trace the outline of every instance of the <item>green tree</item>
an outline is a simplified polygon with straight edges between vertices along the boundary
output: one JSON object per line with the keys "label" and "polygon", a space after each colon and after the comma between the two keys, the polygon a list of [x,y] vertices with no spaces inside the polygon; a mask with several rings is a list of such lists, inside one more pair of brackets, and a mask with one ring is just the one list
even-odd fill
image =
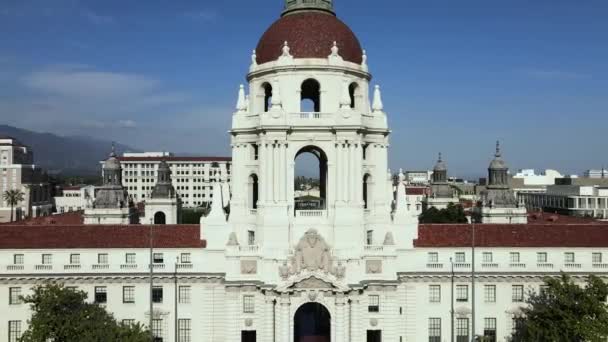
{"label": "green tree", "polygon": [[117,322],[105,309],[98,305],[85,302],[87,296],[85,292],[67,289],[60,285],[50,283],[35,287],[32,295],[23,298],[24,302],[30,304],[33,313],[30,321],[28,330],[23,333],[20,342],[44,342],[48,341],[61,342],[79,342],[83,341],[98,342],[120,341],[125,342],[150,342],[150,333],[139,324],[128,325]]}
{"label": "green tree", "polygon": [[430,224],[464,223],[468,223],[463,207],[460,205],[454,205],[453,203],[449,203],[447,208],[439,210],[434,207],[429,208],[423,211],[419,218],[419,223]]}
{"label": "green tree", "polygon": [[527,306],[522,309],[523,314],[512,337],[512,341],[517,342],[550,342],[581,342],[585,341],[594,342],[605,342],[608,335],[608,308],[605,302],[608,295],[608,285],[599,278],[594,276],[589,277],[584,287],[575,284],[569,276],[562,274],[560,278],[549,278],[545,280],[546,287],[539,293],[531,293],[527,302]]}
{"label": "green tree", "polygon": [[14,207],[24,200],[25,195],[22,191],[15,189],[11,190],[8,190],[4,192],[3,197],[4,201],[7,202],[11,209],[10,219],[10,223],[14,221]]}

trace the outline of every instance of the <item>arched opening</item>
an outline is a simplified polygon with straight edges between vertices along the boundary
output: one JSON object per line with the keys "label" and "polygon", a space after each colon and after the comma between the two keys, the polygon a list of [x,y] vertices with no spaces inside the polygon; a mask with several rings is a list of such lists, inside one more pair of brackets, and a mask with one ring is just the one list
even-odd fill
{"label": "arched opening", "polygon": [[350,109],[354,109],[358,108],[359,86],[357,83],[354,82],[349,85],[349,94],[351,102],[350,105]]}
{"label": "arched opening", "polygon": [[295,200],[295,210],[325,210],[326,206],[326,198],[328,162],[325,152],[316,146],[306,146],[298,151],[295,157],[295,168],[296,176],[294,180]]}
{"label": "arched opening", "polygon": [[164,213],[162,212],[156,212],[154,216],[154,224],[157,225],[165,225],[166,223],[166,217]]}
{"label": "arched opening", "polygon": [[370,174],[365,174],[363,178],[363,195],[364,209],[368,209],[371,205],[370,197],[371,193],[371,188],[372,178]]}
{"label": "arched opening", "polygon": [[331,338],[331,316],[328,310],[322,305],[318,303],[308,303],[301,306],[296,312],[294,319],[294,342],[330,342]]}
{"label": "arched opening", "polygon": [[271,107],[272,96],[273,90],[271,84],[266,82],[262,84],[262,88],[264,93],[264,112],[268,112]]}
{"label": "arched opening", "polygon": [[249,185],[248,183],[249,190],[249,208],[252,209],[257,209],[258,195],[258,178],[256,174],[251,174],[249,178]]}
{"label": "arched opening", "polygon": [[301,88],[301,112],[321,112],[320,93],[320,86],[319,82],[313,79],[307,79],[302,83]]}

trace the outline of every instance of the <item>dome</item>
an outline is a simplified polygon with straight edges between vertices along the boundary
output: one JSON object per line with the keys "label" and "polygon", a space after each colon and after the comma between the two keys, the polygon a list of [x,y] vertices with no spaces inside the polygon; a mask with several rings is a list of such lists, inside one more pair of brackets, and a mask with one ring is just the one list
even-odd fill
{"label": "dome", "polygon": [[438,171],[447,171],[447,167],[446,163],[442,160],[442,156],[440,152],[439,157],[439,158],[433,170],[433,171],[437,172]]}
{"label": "dome", "polygon": [[497,141],[496,146],[496,150],[495,157],[491,162],[489,168],[491,170],[507,170],[508,168],[506,162],[502,159],[502,155],[500,147],[500,142]]}
{"label": "dome", "polygon": [[114,142],[112,145],[112,150],[110,154],[108,159],[104,162],[104,169],[107,170],[117,170],[121,168],[121,164],[116,155]]}
{"label": "dome", "polygon": [[348,26],[331,13],[320,11],[298,11],[283,16],[273,24],[263,35],[256,47],[257,63],[261,64],[277,60],[281,54],[284,42],[288,42],[291,54],[295,58],[327,58],[331,53],[332,46],[335,41],[339,49],[339,55],[346,61],[361,64],[363,53],[359,40]]}

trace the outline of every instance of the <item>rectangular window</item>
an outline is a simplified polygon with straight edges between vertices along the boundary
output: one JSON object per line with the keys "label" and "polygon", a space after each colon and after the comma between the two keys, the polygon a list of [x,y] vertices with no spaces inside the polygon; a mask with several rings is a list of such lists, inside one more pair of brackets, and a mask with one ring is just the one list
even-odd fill
{"label": "rectangular window", "polygon": [[511,252],[510,255],[510,262],[513,263],[520,263],[520,253],[518,252]]}
{"label": "rectangular window", "polygon": [[163,329],[162,331],[163,320],[161,319],[153,319],[152,322],[152,334],[154,337],[154,341],[157,342],[162,342],[163,340]]}
{"label": "rectangular window", "polygon": [[575,261],[575,254],[571,252],[565,252],[564,255],[565,263],[574,263]]}
{"label": "rectangular window", "polygon": [[47,265],[52,264],[52,255],[50,254],[43,254],[42,257],[42,264]]}
{"label": "rectangular window", "polygon": [[436,252],[429,252],[428,255],[428,263],[438,263],[439,261],[438,253]]}
{"label": "rectangular window", "polygon": [[457,285],[456,288],[456,301],[459,302],[468,302],[468,285]]}
{"label": "rectangular window", "polygon": [[126,326],[131,326],[135,325],[135,319],[123,319],[122,322],[123,325]]}
{"label": "rectangular window", "polygon": [[493,261],[493,254],[490,252],[483,252],[482,257],[483,263],[492,263]]}
{"label": "rectangular window", "polygon": [[154,288],[153,286],[152,295],[153,303],[162,303],[163,301],[163,288],[159,286],[155,286]]}
{"label": "rectangular window", "polygon": [[21,288],[19,287],[12,287],[10,288],[9,289],[9,304],[11,305],[15,305],[22,304],[21,297],[20,299],[21,293]]}
{"label": "rectangular window", "polygon": [[496,318],[485,318],[484,321],[484,336],[488,342],[496,342]]}
{"label": "rectangular window", "polygon": [[135,264],[136,262],[136,254],[134,253],[127,253],[125,256],[125,263],[128,264]]}
{"label": "rectangular window", "polygon": [[189,253],[181,253],[180,258],[181,263],[186,264],[192,263],[191,262],[191,254]]}
{"label": "rectangular window", "polygon": [[441,318],[429,318],[429,342],[441,342]]}
{"label": "rectangular window", "polygon": [[21,336],[21,321],[9,321],[8,328],[8,341],[11,342],[17,342],[20,340]]}
{"label": "rectangular window", "polygon": [[455,262],[458,263],[465,263],[466,261],[465,253],[463,252],[456,252],[455,255]]}
{"label": "rectangular window", "polygon": [[458,318],[456,322],[456,342],[469,342],[469,319],[467,318]]}
{"label": "rectangular window", "polygon": [[153,256],[153,263],[156,264],[160,264],[164,263],[164,258],[163,253],[154,253]]}
{"label": "rectangular window", "polygon": [[368,298],[369,301],[368,306],[368,312],[377,313],[379,312],[380,300],[380,296],[378,295],[370,295]]}
{"label": "rectangular window", "polygon": [[255,232],[253,231],[248,231],[248,245],[255,245]]}
{"label": "rectangular window", "polygon": [[522,285],[512,285],[512,302],[523,302],[524,300],[524,286]]}
{"label": "rectangular window", "polygon": [[191,320],[189,319],[179,319],[178,322],[178,342],[191,342]]}
{"label": "rectangular window", "polygon": [[98,253],[98,264],[108,264],[108,254],[104,253],[100,253],[99,255]]}
{"label": "rectangular window", "polygon": [[602,253],[593,253],[592,256],[592,263],[597,264],[601,264],[602,262]]}
{"label": "rectangular window", "polygon": [[81,264],[80,263],[80,254],[71,254],[70,257],[70,264],[75,265]]}
{"label": "rectangular window", "polygon": [[547,263],[547,253],[545,252],[538,252],[537,255],[537,262],[540,263]]}
{"label": "rectangular window", "polygon": [[484,288],[484,299],[486,303],[495,303],[496,301],[496,286],[494,285],[485,285]]}
{"label": "rectangular window", "polygon": [[437,303],[441,302],[441,286],[439,285],[429,285],[429,302],[433,303]]}
{"label": "rectangular window", "polygon": [[22,254],[14,254],[13,259],[14,266],[15,265],[23,265],[24,263],[24,255]]}
{"label": "rectangular window", "polygon": [[97,286],[99,287],[95,287],[95,303],[102,304],[108,303],[107,302],[107,288],[104,286]]}
{"label": "rectangular window", "polygon": [[179,286],[178,295],[178,300],[180,304],[190,304],[191,300],[191,287],[189,286]]}
{"label": "rectangular window", "polygon": [[135,303],[135,287],[133,286],[123,286],[123,303]]}
{"label": "rectangular window", "polygon": [[373,230],[368,230],[366,236],[366,241],[367,245],[373,245]]}
{"label": "rectangular window", "polygon": [[250,314],[255,313],[255,297],[252,295],[246,295],[244,296],[243,297],[243,311],[244,313],[248,313]]}

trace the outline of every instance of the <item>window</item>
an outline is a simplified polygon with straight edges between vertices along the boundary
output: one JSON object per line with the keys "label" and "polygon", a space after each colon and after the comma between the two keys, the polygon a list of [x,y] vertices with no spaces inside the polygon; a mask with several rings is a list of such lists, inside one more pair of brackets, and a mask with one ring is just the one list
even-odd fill
{"label": "window", "polygon": [[123,286],[123,303],[135,303],[135,287],[133,286]]}
{"label": "window", "polygon": [[153,319],[152,322],[152,334],[154,337],[154,341],[157,342],[162,342],[163,338],[163,334],[162,327],[163,323],[162,319]]}
{"label": "window", "polygon": [[21,321],[9,321],[8,334],[8,341],[11,342],[18,342],[21,337]]}
{"label": "window", "polygon": [[243,312],[246,313],[251,313],[249,314],[255,313],[255,297],[252,295],[246,295],[244,296],[243,297]]}
{"label": "window", "polygon": [[522,285],[513,285],[512,288],[512,302],[523,302],[524,300],[524,286]]}
{"label": "window", "polygon": [[486,339],[486,341],[492,342],[496,342],[496,318],[485,318],[484,321],[484,336]]}
{"label": "window", "polygon": [[495,303],[496,301],[496,286],[494,285],[485,285],[484,288],[484,298],[486,303]]}
{"label": "window", "polygon": [[458,318],[456,322],[456,342],[469,342],[469,322],[468,318]]}
{"label": "window", "polygon": [[98,264],[108,264],[108,254],[102,253],[100,254],[98,254]]}
{"label": "window", "polygon": [[564,255],[565,263],[574,263],[575,261],[575,254],[571,252],[565,252]]}
{"label": "window", "polygon": [[50,254],[43,254],[42,257],[42,264],[44,265],[48,265],[52,263],[52,255]]}
{"label": "window", "polygon": [[492,263],[493,261],[493,254],[490,252],[484,252],[482,255],[483,264],[484,263]]}
{"label": "window", "polygon": [[547,253],[545,252],[538,252],[537,255],[537,262],[540,263],[547,263]]}
{"label": "window", "polygon": [[512,334],[516,334],[518,331],[522,331],[523,326],[524,322],[523,318],[519,317],[514,317],[512,320]]}
{"label": "window", "polygon": [[441,318],[429,318],[429,342],[441,342]]}
{"label": "window", "polygon": [[100,287],[95,287],[95,303],[102,304],[108,303],[107,302],[107,288],[104,286],[98,286]]}
{"label": "window", "polygon": [[125,263],[128,264],[135,264],[136,262],[136,254],[134,253],[127,253],[125,256]]}
{"label": "window", "polygon": [[428,255],[428,263],[438,263],[439,261],[438,253],[436,252],[429,252]]}
{"label": "window", "polygon": [[253,231],[248,231],[248,245],[253,246],[251,245],[255,245],[255,232]]}
{"label": "window", "polygon": [[466,261],[465,253],[463,252],[456,252],[455,255],[455,262],[458,263],[465,263]]}
{"label": "window", "polygon": [[163,301],[163,288],[159,286],[155,286],[154,288],[153,286],[152,295],[153,303],[162,303]]}
{"label": "window", "polygon": [[181,263],[191,263],[191,254],[189,253],[181,253],[180,259]]}
{"label": "window", "polygon": [[71,254],[70,257],[70,264],[75,265],[81,264],[80,263],[80,254]]}
{"label": "window", "polygon": [[518,252],[511,252],[510,255],[510,262],[514,264],[516,263],[520,263],[520,253]]}
{"label": "window", "polygon": [[123,319],[122,322],[123,325],[127,326],[131,326],[135,325],[135,319]]}
{"label": "window", "polygon": [[456,288],[456,301],[459,302],[468,302],[468,285],[457,285]]}
{"label": "window", "polygon": [[441,300],[441,286],[439,285],[429,285],[429,302],[434,303],[439,303]]}
{"label": "window", "polygon": [[379,312],[380,300],[380,296],[378,295],[370,295],[368,298],[369,301],[368,306],[368,312],[376,313]]}
{"label": "window", "polygon": [[178,322],[178,342],[191,342],[191,320],[189,319],[179,319]]}
{"label": "window", "polygon": [[373,230],[369,230],[368,232],[367,230],[366,241],[367,245],[373,245]]}
{"label": "window", "polygon": [[191,287],[189,286],[179,286],[178,293],[178,300],[180,304],[190,304],[191,300]]}
{"label": "window", "polygon": [[164,263],[164,258],[163,253],[154,253],[153,256],[153,263],[158,264],[160,264]]}
{"label": "window", "polygon": [[22,254],[14,254],[13,259],[14,266],[15,265],[23,265],[24,263],[24,255]]}
{"label": "window", "polygon": [[21,293],[21,288],[19,287],[12,287],[10,288],[9,289],[9,304],[11,305],[15,305],[22,304],[21,297],[20,299]]}
{"label": "window", "polygon": [[592,263],[597,264],[601,264],[602,262],[602,253],[593,253],[592,256]]}

